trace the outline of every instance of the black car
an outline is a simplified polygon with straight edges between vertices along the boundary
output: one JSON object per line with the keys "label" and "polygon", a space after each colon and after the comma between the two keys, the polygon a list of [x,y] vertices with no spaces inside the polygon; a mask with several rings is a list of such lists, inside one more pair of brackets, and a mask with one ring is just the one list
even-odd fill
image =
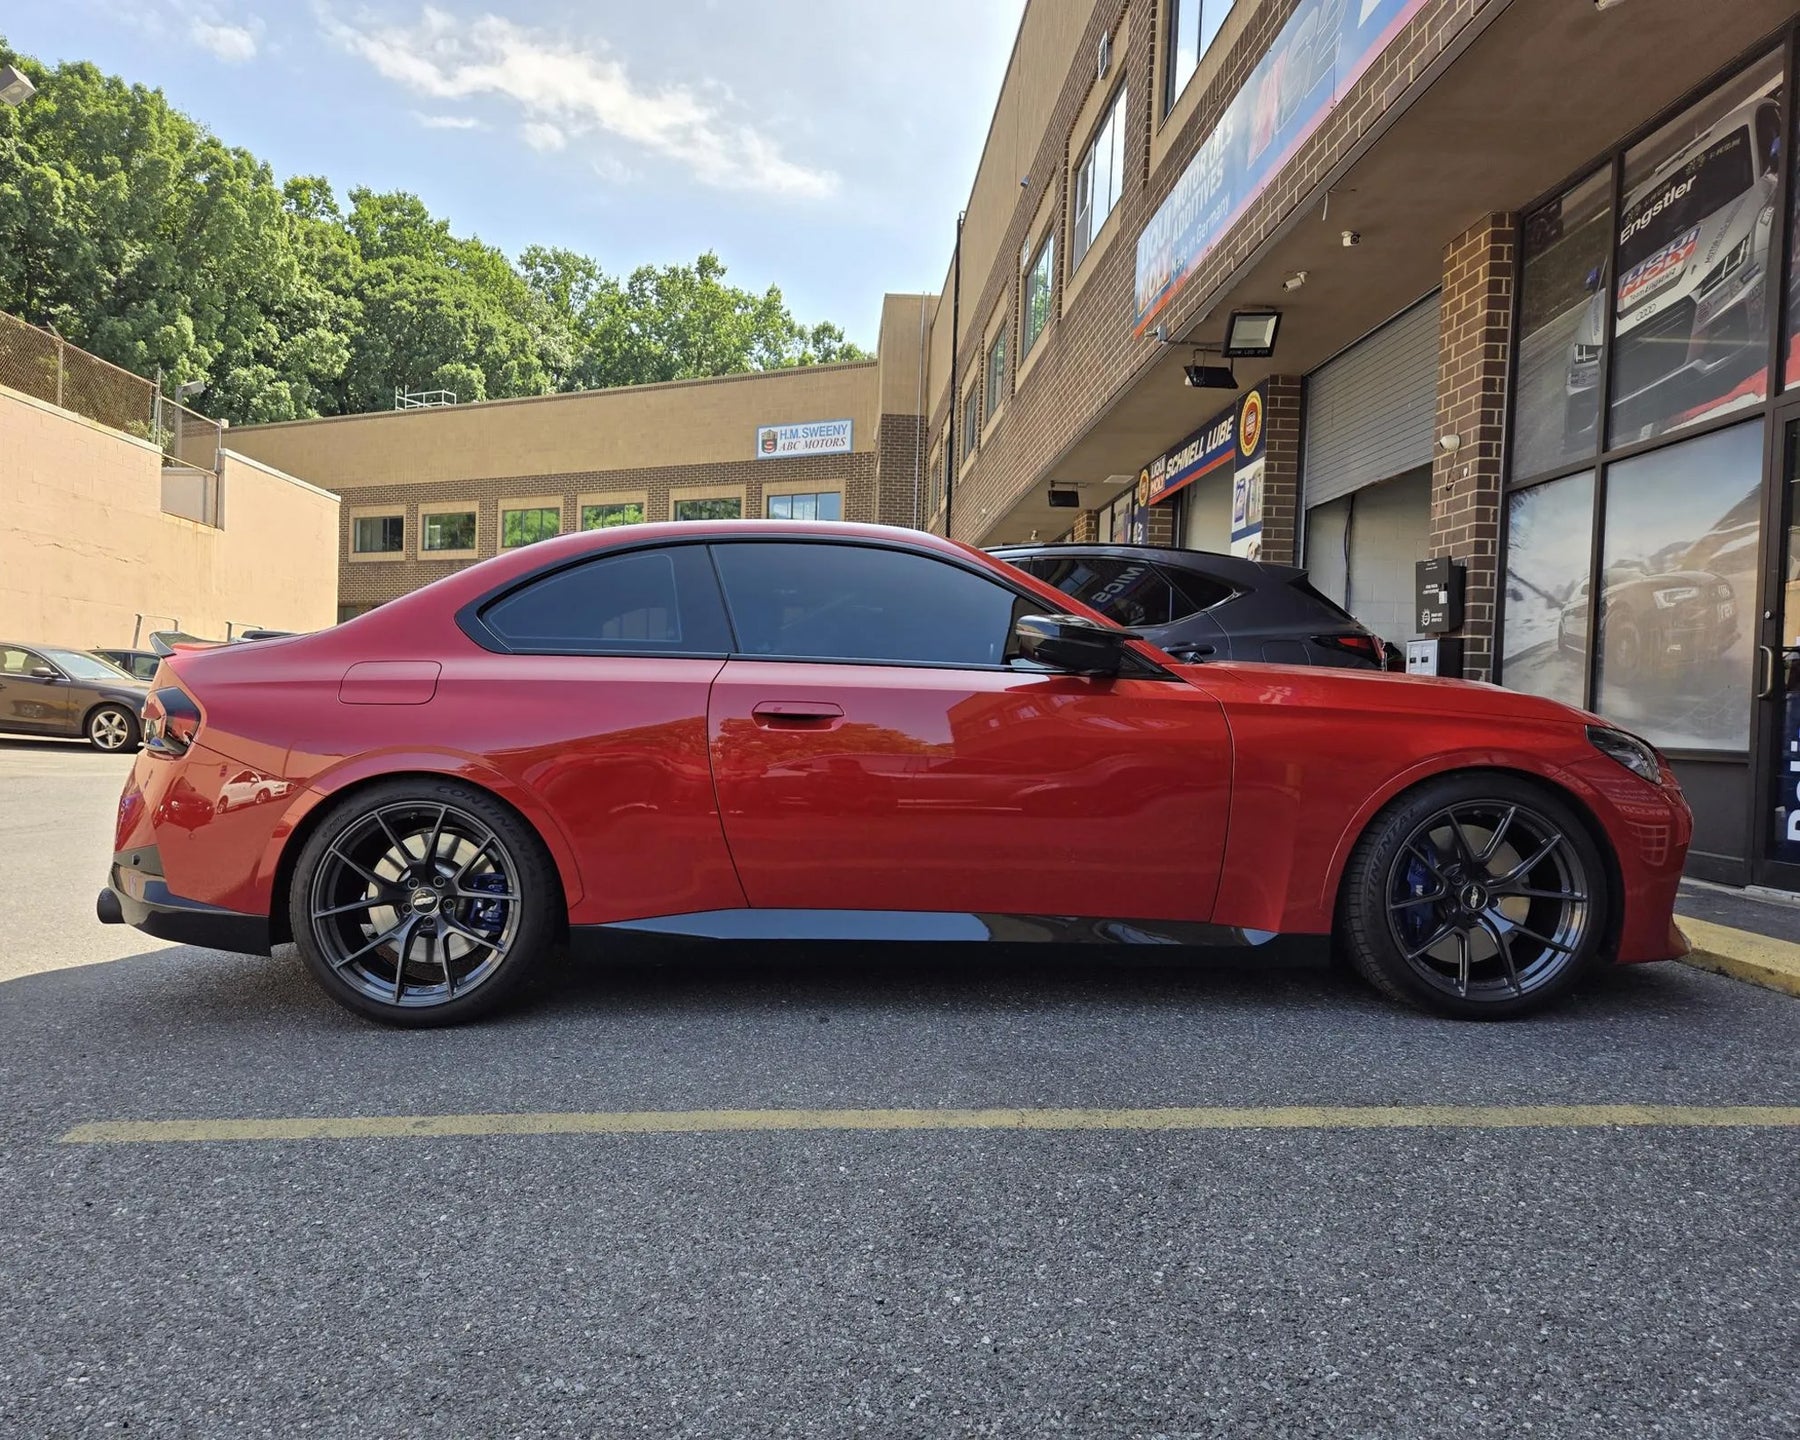
{"label": "black car", "polygon": [[1398,651],[1309,584],[1306,570],[1210,552],[1129,545],[1061,543],[996,547],[992,554],[1053,585],[1182,660],[1225,659],[1386,670],[1404,668]]}
{"label": "black car", "polygon": [[147,682],[153,679],[163,657],[157,651],[130,648],[96,647],[88,652],[125,671],[136,679]]}

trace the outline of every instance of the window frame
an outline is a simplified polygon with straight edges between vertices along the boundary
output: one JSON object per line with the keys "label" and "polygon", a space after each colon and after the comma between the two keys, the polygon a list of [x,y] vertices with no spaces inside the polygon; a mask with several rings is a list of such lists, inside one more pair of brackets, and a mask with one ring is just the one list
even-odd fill
{"label": "window frame", "polygon": [[[1010,358],[1008,352],[1009,327],[1003,314],[985,347],[982,386],[983,395],[982,414],[982,431],[984,439],[998,417],[1009,393],[1007,368]],[[995,367],[997,356],[1001,372],[996,376]]]}
{"label": "window frame", "polygon": [[965,471],[973,464],[980,447],[982,426],[981,377],[975,374],[971,379],[960,400],[959,440],[961,451],[958,464],[958,473]]}
{"label": "window frame", "polygon": [[[406,508],[403,504],[398,506],[392,505],[352,507],[349,513],[349,542],[347,557],[352,563],[375,563],[403,561],[408,558],[406,542]],[[358,525],[362,520],[398,520],[400,524],[400,545],[394,550],[361,550],[357,548]]]}
{"label": "window frame", "polygon": [[[435,561],[472,559],[479,555],[481,533],[480,504],[476,501],[445,500],[420,503],[418,507],[418,559]],[[427,548],[428,520],[434,516],[471,514],[474,521],[474,543],[468,547],[449,549]]]}
{"label": "window frame", "polygon": [[639,508],[643,518],[637,522],[623,522],[627,525],[635,523],[648,523],[650,518],[648,492],[639,490],[589,492],[576,495],[576,533],[591,533],[596,530],[623,528],[619,526],[588,527],[585,523],[585,510],[610,506],[626,506],[635,505]]}
{"label": "window frame", "polygon": [[734,518],[740,522],[744,520],[748,510],[746,485],[728,486],[711,485],[672,488],[669,493],[669,520],[674,523],[707,523],[703,520],[684,519],[676,513],[680,503],[692,501],[736,500],[738,508],[737,517],[722,517],[728,520]]}
{"label": "window frame", "polygon": [[[1021,271],[1020,314],[1021,352],[1019,358],[1020,365],[1035,354],[1038,342],[1047,334],[1055,318],[1056,263],[1055,256],[1056,227],[1052,225],[1045,230],[1034,248],[1028,251],[1029,258]],[[1034,333],[1030,331],[1032,312],[1032,284],[1041,270],[1044,274],[1045,301],[1043,323]]]}
{"label": "window frame", "polygon": [[845,511],[845,484],[841,481],[808,481],[796,480],[766,484],[761,487],[761,519],[781,518],[769,514],[770,501],[783,497],[808,496],[816,498],[834,494],[838,500],[839,517],[836,521],[822,520],[815,523],[843,523],[847,517]]}
{"label": "window frame", "polygon": [[[1085,260],[1099,247],[1097,243],[1123,198],[1123,178],[1127,132],[1128,86],[1123,78],[1105,103],[1071,176],[1070,189],[1070,239],[1067,265],[1071,275],[1079,272]],[[1092,175],[1103,138],[1107,146],[1110,169],[1110,201],[1096,223],[1094,216]],[[1082,229],[1081,191],[1084,175],[1088,182],[1088,217],[1084,236]],[[1077,236],[1083,236],[1081,244],[1077,245]]]}
{"label": "window frame", "polygon": [[[549,539],[568,533],[564,527],[564,496],[558,495],[526,497],[499,500],[496,510],[496,552],[503,553],[520,550]],[[519,513],[545,510],[555,510],[558,527],[554,534],[515,544],[508,544],[506,537],[506,517],[508,513]]]}

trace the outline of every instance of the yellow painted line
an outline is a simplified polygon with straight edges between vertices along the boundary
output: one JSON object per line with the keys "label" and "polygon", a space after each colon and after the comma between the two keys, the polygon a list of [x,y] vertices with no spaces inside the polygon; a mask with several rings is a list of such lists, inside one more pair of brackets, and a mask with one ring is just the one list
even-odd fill
{"label": "yellow painted line", "polygon": [[89,1122],[61,1135],[61,1143],[92,1144],[241,1141],[287,1141],[559,1135],[707,1134],[753,1132],[888,1131],[1200,1131],[1209,1130],[1508,1129],[1602,1127],[1663,1127],[1686,1128],[1800,1127],[1800,1106],[1718,1106],[1596,1104],[1559,1106],[1176,1107],[1132,1109],[1011,1108],[961,1109],[773,1109],[245,1118]]}
{"label": "yellow painted line", "polygon": [[1684,959],[1685,963],[1794,996],[1800,996],[1800,945],[1681,915],[1678,923],[1695,947]]}

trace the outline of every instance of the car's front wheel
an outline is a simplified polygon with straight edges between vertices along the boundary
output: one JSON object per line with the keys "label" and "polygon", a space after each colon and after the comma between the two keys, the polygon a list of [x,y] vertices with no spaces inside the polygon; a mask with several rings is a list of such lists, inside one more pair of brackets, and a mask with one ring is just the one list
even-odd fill
{"label": "car's front wheel", "polygon": [[98,707],[87,717],[85,728],[86,737],[95,748],[105,752],[116,753],[135,749],[139,742],[139,730],[137,718],[126,707],[116,704],[106,704]]}
{"label": "car's front wheel", "polygon": [[1609,872],[1599,848],[1573,808],[1551,790],[1513,776],[1480,772],[1441,777],[1401,796],[1378,815],[1357,845],[1343,878],[1338,923],[1353,967],[1392,998],[1456,1018],[1504,1018],[1534,1011],[1567,991],[1601,958],[1606,941],[1611,904]]}
{"label": "car's front wheel", "polygon": [[483,791],[452,781],[400,780],[355,793],[326,815],[302,849],[289,895],[291,929],[303,958],[326,993],[352,1011],[393,1025],[422,1026],[456,1023],[490,1013],[514,993],[556,944],[563,920],[561,888],[551,859],[535,832],[510,809]]}

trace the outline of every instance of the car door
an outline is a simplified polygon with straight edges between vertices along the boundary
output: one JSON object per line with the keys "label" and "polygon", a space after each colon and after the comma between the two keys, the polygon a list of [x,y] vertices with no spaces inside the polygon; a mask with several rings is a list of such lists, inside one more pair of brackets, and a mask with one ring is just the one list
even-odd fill
{"label": "car door", "polygon": [[711,687],[709,738],[725,833],[747,898],[756,907],[1206,920],[1222,860],[1231,766],[1230,736],[1220,706],[1204,693],[1146,664],[1138,677],[1077,677],[1009,663],[1015,619],[1053,606],[973,565],[890,545],[802,539],[746,540],[712,546],[736,636],[735,651]]}
{"label": "car door", "polygon": [[[57,667],[36,652],[20,647],[0,647],[0,726],[16,732],[58,734],[69,734],[73,722],[70,684]],[[45,669],[52,671],[55,678],[44,678],[32,672]]]}

